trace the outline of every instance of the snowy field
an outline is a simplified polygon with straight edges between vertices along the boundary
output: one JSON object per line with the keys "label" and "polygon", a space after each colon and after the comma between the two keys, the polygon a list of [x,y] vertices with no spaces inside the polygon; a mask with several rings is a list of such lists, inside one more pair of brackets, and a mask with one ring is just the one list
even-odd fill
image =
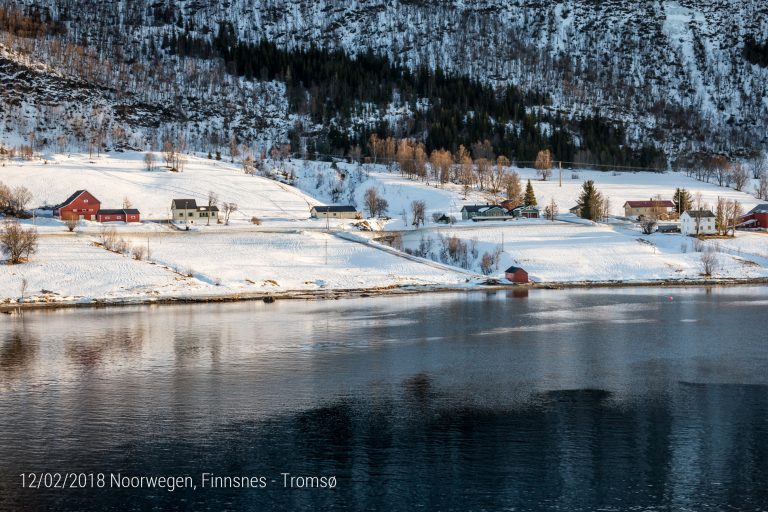
{"label": "snowy field", "polygon": [[466,276],[404,259],[361,244],[346,241],[325,233],[304,232],[295,234],[181,234],[152,240],[151,259],[176,269],[185,274],[192,274],[200,281],[235,291],[254,292],[296,290],[351,289],[417,285],[459,284],[466,280]]}
{"label": "snowy field", "polygon": [[133,260],[128,257],[109,252],[93,245],[89,237],[71,235],[67,237],[41,237],[38,251],[28,263],[17,265],[0,265],[0,301],[20,299],[22,280],[27,279],[26,297],[33,297],[41,301],[47,300],[55,302],[90,302],[94,299],[122,299],[145,298],[173,292],[186,287],[186,279],[159,266]]}
{"label": "snowy field", "polygon": [[[362,211],[364,191],[373,186],[389,203],[389,220],[376,223],[377,228],[403,231],[403,247],[412,251],[429,241],[429,258],[441,262],[439,236],[456,235],[474,249],[466,267],[470,274],[479,274],[482,255],[504,248],[490,275],[499,277],[510,264],[524,267],[534,280],[544,282],[639,281],[701,278],[701,254],[695,251],[693,240],[677,235],[643,235],[630,224],[593,225],[564,212],[576,202],[583,180],[594,179],[599,190],[610,199],[614,216],[623,215],[623,201],[657,196],[670,197],[678,186],[703,194],[705,201],[713,205],[718,196],[740,200],[746,211],[759,202],[747,193],[699,182],[678,173],[618,173],[591,171],[565,171],[561,188],[556,171],[550,182],[538,181],[532,169],[517,169],[524,183],[530,177],[541,205],[553,198],[560,206],[562,223],[540,220],[487,223],[460,222],[453,226],[435,225],[430,213],[446,213],[460,219],[461,205],[486,202],[482,192],[471,192],[465,200],[459,186],[436,187],[432,184],[408,179],[379,165],[370,169],[340,162],[334,170],[329,163],[294,161],[280,164],[296,177],[296,188],[269,178],[245,175],[239,165],[189,156],[184,172],[174,173],[162,168],[149,172],[144,169],[143,153],[114,153],[91,159],[83,155],[59,155],[46,160],[4,162],[0,170],[0,181],[12,187],[23,184],[33,192],[33,207],[56,204],[81,187],[90,190],[106,208],[120,208],[126,196],[147,220],[167,220],[172,198],[196,198],[202,205],[212,189],[220,200],[239,204],[230,226],[201,226],[190,232],[178,232],[163,224],[148,222],[137,225],[113,224],[130,245],[150,244],[150,261],[138,261],[96,247],[102,225],[94,222],[85,223],[72,235],[57,220],[39,216],[34,221],[41,235],[40,248],[29,263],[14,266],[0,265],[0,300],[17,300],[23,278],[28,281],[27,294],[39,300],[82,302],[190,296],[203,296],[376,288],[400,286],[471,286],[474,282],[456,261],[449,261],[455,270],[323,233],[326,221],[308,218],[310,205],[335,203],[354,204]],[[768,234],[739,232],[736,239],[706,243],[719,248],[715,278],[768,278]],[[426,229],[415,231],[401,216],[416,199],[426,201],[428,213]],[[351,235],[356,231],[349,221],[331,223],[331,227]],[[262,219],[261,227],[250,224],[252,215]]]}
{"label": "snowy field", "polygon": [[[471,270],[480,271],[479,258],[484,253],[492,253],[503,245],[503,250],[498,266],[491,275],[502,278],[505,269],[512,265],[521,266],[528,272],[531,279],[540,282],[574,282],[643,281],[702,278],[701,253],[695,251],[694,239],[677,234],[655,234],[646,236],[628,226],[587,225],[540,220],[488,224],[474,230],[459,227],[434,230],[427,235],[418,231],[403,237],[405,247],[415,250],[419,247],[424,236],[432,236],[431,257],[440,262],[440,237],[454,236],[476,246],[478,257],[470,258]],[[739,233],[736,239],[704,242],[719,249],[717,256],[719,264],[713,276],[719,278],[755,278],[768,277],[768,261],[766,247],[768,236],[754,233]]]}
{"label": "snowy field", "polygon": [[26,300],[60,302],[92,302],[98,300],[135,300],[187,296],[193,297],[325,290],[368,289],[397,286],[459,286],[466,283],[466,275],[401,258],[361,244],[345,241],[331,235],[319,233],[230,235],[224,234],[168,233],[161,236],[125,238],[133,246],[150,244],[150,258],[146,261],[136,261],[127,256],[113,253],[94,245],[90,235],[41,236],[39,251],[28,263],[17,265],[0,265],[0,302],[20,298],[22,279],[27,279]]}

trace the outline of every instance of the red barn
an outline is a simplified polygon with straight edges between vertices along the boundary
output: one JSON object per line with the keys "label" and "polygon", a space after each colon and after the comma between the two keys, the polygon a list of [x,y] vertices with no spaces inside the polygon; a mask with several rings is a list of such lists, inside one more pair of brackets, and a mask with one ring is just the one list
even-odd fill
{"label": "red barn", "polygon": [[62,203],[53,209],[53,215],[59,217],[63,220],[95,220],[101,204],[99,200],[85,190],[78,190]]}
{"label": "red barn", "polygon": [[98,222],[140,222],[140,212],[136,209],[102,209],[97,212],[97,218]]}
{"label": "red barn", "polygon": [[529,279],[527,271],[519,267],[511,266],[505,272],[505,278],[510,281],[516,283],[528,283]]}
{"label": "red barn", "polygon": [[739,227],[749,229],[768,229],[768,204],[760,204],[754,208],[741,218]]}

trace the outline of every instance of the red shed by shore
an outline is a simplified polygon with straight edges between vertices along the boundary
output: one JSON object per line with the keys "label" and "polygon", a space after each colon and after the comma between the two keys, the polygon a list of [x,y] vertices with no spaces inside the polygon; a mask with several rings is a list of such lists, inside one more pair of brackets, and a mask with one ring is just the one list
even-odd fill
{"label": "red shed by shore", "polygon": [[86,190],[78,190],[62,203],[53,209],[53,215],[59,217],[63,220],[96,220],[96,216],[100,209],[101,202]]}
{"label": "red shed by shore", "polygon": [[505,270],[505,278],[510,281],[516,283],[529,283],[529,277],[527,271],[519,267],[512,266]]}

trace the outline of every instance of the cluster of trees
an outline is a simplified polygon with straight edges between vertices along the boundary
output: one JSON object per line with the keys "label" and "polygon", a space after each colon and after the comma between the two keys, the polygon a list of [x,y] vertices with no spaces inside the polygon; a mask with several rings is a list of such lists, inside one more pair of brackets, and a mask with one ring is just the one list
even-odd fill
{"label": "cluster of trees", "polygon": [[715,210],[715,226],[719,236],[735,236],[736,227],[744,213],[744,210],[740,202],[736,200],[727,200],[724,198],[718,198]]}
{"label": "cluster of trees", "polygon": [[385,215],[389,206],[388,201],[381,196],[376,188],[368,188],[364,195],[364,205],[366,210],[368,211],[369,217],[381,217]]}
{"label": "cluster of trees", "polygon": [[[471,268],[474,264],[478,264],[482,273],[487,276],[498,270],[502,252],[501,246],[497,245],[493,251],[479,254],[477,239],[467,241],[455,235],[438,235],[436,251],[432,251],[435,244],[433,238],[428,235],[421,238],[419,245],[416,249],[405,249],[406,253],[425,258],[429,258],[433,260],[467,269]],[[400,244],[402,240],[398,240],[396,244]]]}
{"label": "cluster of trees", "polygon": [[768,41],[764,43],[759,43],[752,34],[745,37],[744,46],[742,51],[745,59],[751,63],[764,67],[768,67]]}
{"label": "cluster of trees", "polygon": [[[475,142],[468,147],[460,145],[455,153],[442,149],[435,149],[428,153],[425,145],[412,139],[396,139],[392,137],[380,138],[375,133],[369,136],[367,147],[370,155],[365,161],[398,168],[405,176],[426,181],[433,180],[441,186],[450,183],[462,185],[465,196],[474,188],[489,195],[489,201],[493,202],[502,191],[506,192],[506,197],[519,203],[523,200],[519,174],[508,169],[511,163],[508,157],[501,155],[497,157],[489,140]],[[552,154],[546,151],[550,159]]]}
{"label": "cluster of trees", "polygon": [[[183,172],[185,163],[185,152],[187,149],[187,144],[186,139],[183,133],[179,132],[175,137],[167,133],[163,140],[163,157],[167,166],[171,171],[178,172]],[[145,156],[145,163],[148,170],[152,170],[152,164],[147,161]]]}
{"label": "cluster of trees", "polygon": [[768,161],[764,155],[760,153],[756,154],[745,163],[729,161],[727,156],[720,154],[697,153],[687,158],[678,159],[674,163],[674,167],[685,172],[688,176],[693,177],[700,181],[716,184],[723,187],[731,187],[738,191],[743,191],[750,181],[750,177],[764,182],[765,186],[761,189],[759,184],[755,192],[759,198],[766,199],[768,195],[768,179],[766,175],[768,171]]}
{"label": "cluster of trees", "polygon": [[583,183],[581,194],[577,202],[578,213],[581,218],[587,219],[593,221],[598,221],[608,217],[610,208],[610,201],[599,192],[592,180],[588,180]]}
{"label": "cluster of trees", "polygon": [[41,11],[39,7],[35,6],[30,6],[25,13],[18,9],[13,5],[6,5],[0,5],[0,30],[19,37],[28,38],[41,38],[47,35],[66,34],[66,26],[59,21],[52,20],[48,14],[47,10]]}
{"label": "cluster of trees", "polygon": [[0,181],[0,212],[8,216],[22,217],[25,216],[27,207],[32,199],[32,192],[24,186],[18,186],[11,188]]}
{"label": "cluster of trees", "polygon": [[103,227],[100,232],[99,237],[101,244],[106,250],[120,254],[128,255],[137,260],[142,260],[151,257],[148,248],[144,244],[131,245],[123,238],[118,236],[117,230],[113,227]]}

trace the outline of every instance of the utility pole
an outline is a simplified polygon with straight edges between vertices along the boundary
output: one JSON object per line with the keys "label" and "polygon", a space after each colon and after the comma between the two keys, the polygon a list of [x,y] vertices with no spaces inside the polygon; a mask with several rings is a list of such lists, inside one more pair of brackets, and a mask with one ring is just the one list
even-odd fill
{"label": "utility pole", "polygon": [[559,164],[559,187],[562,188],[562,161],[560,161]]}
{"label": "utility pole", "polygon": [[504,251],[504,233],[502,230],[501,235],[501,250]]}
{"label": "utility pole", "polygon": [[327,267],[328,261],[328,241],[326,237],[325,244],[325,264]]}

